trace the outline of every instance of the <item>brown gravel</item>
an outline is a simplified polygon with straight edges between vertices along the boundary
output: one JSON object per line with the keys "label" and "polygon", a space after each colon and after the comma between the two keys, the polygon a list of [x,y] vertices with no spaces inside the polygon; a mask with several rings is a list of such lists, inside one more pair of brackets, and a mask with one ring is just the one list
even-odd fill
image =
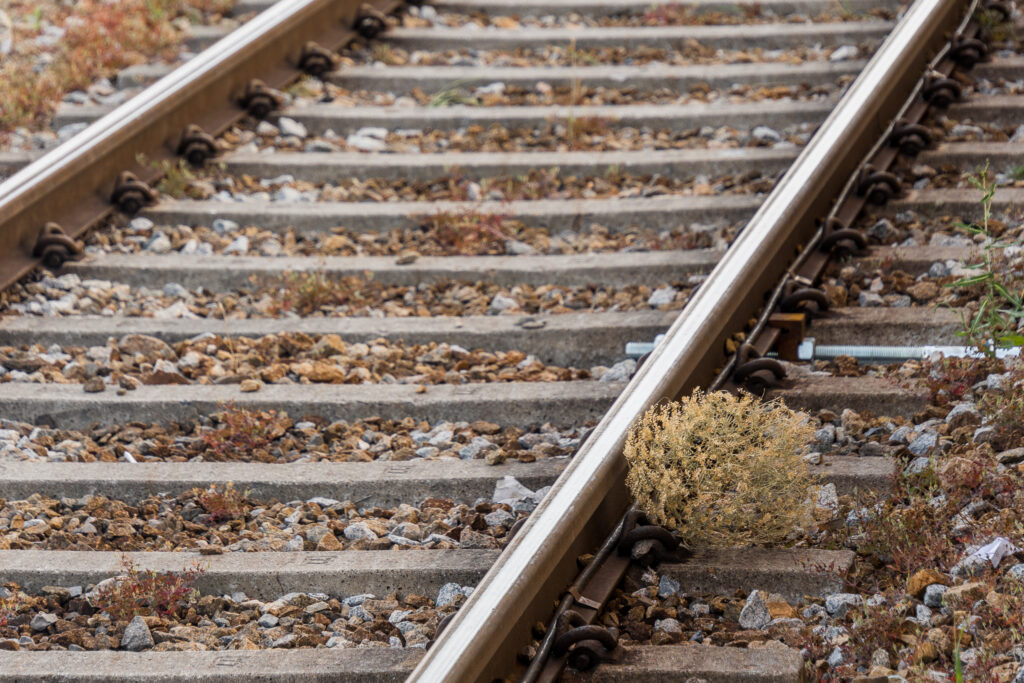
{"label": "brown gravel", "polygon": [[[570,119],[555,120],[534,128],[508,128],[499,124],[484,126],[476,124],[453,131],[439,130],[401,129],[389,132],[385,141],[387,151],[393,153],[514,152],[527,151],[620,151],[688,149],[711,149],[776,146],[773,141],[752,137],[748,131],[728,127],[680,130],[620,127],[615,120],[596,117],[579,117]],[[339,136],[313,137],[281,136],[275,125],[264,122],[254,131],[231,130],[221,136],[225,148],[252,152],[271,148],[277,151],[360,151]],[[803,145],[809,138],[812,125],[808,124],[804,133],[788,132],[784,138],[787,143]]]}
{"label": "brown gravel", "polygon": [[[411,53],[382,41],[368,46],[362,43],[354,43],[346,50],[342,52],[340,70],[347,66],[377,62],[390,66],[416,65],[427,66],[460,65],[487,66],[532,66],[640,65],[655,62],[668,65],[763,63],[767,62],[796,64],[827,59],[835,48],[798,47],[768,50],[759,47],[746,50],[726,50],[703,45],[696,41],[689,41],[680,50],[645,46],[629,47],[578,48],[560,45],[548,45],[541,48],[527,48],[488,50],[472,50],[468,49],[433,51],[419,50]],[[871,55],[875,46],[866,42],[858,46],[861,56]]]}
{"label": "brown gravel", "polygon": [[[697,224],[685,229],[656,231],[646,227],[612,231],[594,223],[589,229],[567,230],[551,235],[547,229],[524,225],[515,219],[498,216],[499,234],[481,233],[479,239],[458,241],[443,231],[443,226],[430,217],[425,217],[423,227],[369,233],[339,228],[307,236],[290,229],[282,232],[263,230],[256,226],[235,227],[219,232],[205,226],[190,227],[185,225],[157,227],[145,219],[91,233],[87,240],[87,249],[103,252],[140,253],[156,232],[162,232],[170,240],[173,251],[187,253],[209,244],[210,253],[221,253],[230,245],[230,253],[255,256],[399,256],[414,253],[424,256],[546,254],[550,255],[706,248],[726,245],[739,230],[740,224]],[[442,215],[438,218],[471,221],[473,214]],[[248,244],[243,252],[239,250],[239,237],[245,237]]]}
{"label": "brown gravel", "polygon": [[436,93],[427,93],[417,87],[408,95],[368,90],[351,91],[328,84],[306,80],[300,82],[289,91],[300,101],[324,101],[341,106],[397,106],[401,107],[462,105],[475,106],[545,106],[549,105],[580,106],[647,104],[688,104],[702,102],[738,103],[777,100],[811,101],[832,97],[853,79],[843,75],[831,86],[798,86],[737,84],[728,89],[713,89],[705,83],[694,84],[688,93],[666,88],[644,90],[634,87],[611,88],[603,87],[551,85],[540,81],[531,89],[509,84],[501,95],[476,97],[474,90],[458,86]]}
{"label": "brown gravel", "polygon": [[755,6],[746,11],[700,11],[675,3],[653,5],[644,13],[623,13],[612,16],[591,17],[574,13],[550,17],[494,15],[482,13],[464,14],[446,12],[436,19],[429,19],[413,14],[403,17],[403,25],[417,27],[440,25],[451,27],[462,27],[471,24],[481,27],[493,27],[503,29],[564,27],[568,28],[587,27],[623,27],[701,25],[739,25],[788,23],[797,24],[810,22],[825,23],[862,20],[870,18],[891,19],[893,13],[883,8],[877,8],[864,15],[856,15],[847,12],[825,11],[811,17],[796,13],[780,16]]}
{"label": "brown gravel", "polygon": [[[238,591],[230,596],[203,595],[186,600],[174,613],[164,616],[141,616],[155,645],[144,648],[157,651],[218,650],[335,647],[424,647],[434,635],[439,621],[462,605],[472,589],[451,584],[437,596],[446,598],[442,606],[427,596],[411,594],[400,597],[396,594],[379,597],[371,595],[336,596],[314,593],[290,593],[272,601],[255,600]],[[127,622],[114,620],[90,603],[90,593],[83,593],[83,587],[46,587],[34,595],[22,592],[16,584],[8,583],[0,591],[0,598],[14,606],[5,610],[5,624],[0,626],[0,650],[87,650],[122,649],[121,644]],[[51,625],[40,631],[31,627],[32,620],[42,614],[48,615]],[[26,638],[31,644],[19,644]]]}
{"label": "brown gravel", "polygon": [[[680,310],[694,286],[685,282],[664,284],[656,288],[636,284],[621,288],[597,286],[530,286],[500,287],[492,283],[447,281],[416,286],[385,285],[357,277],[331,279],[316,273],[289,273],[278,279],[256,284],[251,288],[230,293],[186,292],[184,297],[108,281],[78,280],[76,276],[46,277],[34,282],[23,282],[2,293],[1,315],[63,315],[96,314],[150,317],[161,319],[188,318],[242,319],[301,314],[317,317],[383,316],[391,317],[580,312],[612,310]],[[656,289],[662,289],[673,298],[666,305],[654,306],[647,303]]]}
{"label": "brown gravel", "polygon": [[251,461],[276,463],[328,461],[337,462],[404,461],[414,459],[474,458],[497,464],[509,458],[529,462],[539,459],[573,454],[588,429],[584,426],[560,430],[547,423],[531,430],[485,422],[431,423],[408,418],[401,420],[370,418],[353,422],[331,422],[312,415],[294,421],[284,413],[254,411],[229,405],[216,415],[195,422],[162,424],[138,423],[116,426],[98,426],[84,430],[67,430],[0,420],[0,460],[70,462],[122,462]]}
{"label": "brown gravel", "polygon": [[[258,379],[266,383],[288,384],[297,383],[361,384],[365,383],[432,384],[460,384],[476,382],[568,381],[591,378],[592,371],[546,365],[523,352],[471,350],[445,343],[411,344],[380,339],[367,343],[345,344],[338,335],[307,335],[300,333],[284,333],[256,338],[213,336],[192,342],[180,342],[172,346],[145,335],[129,335],[106,346],[45,348],[41,346],[0,347],[0,366],[23,373],[39,373],[46,382],[82,383],[100,375],[131,389],[141,384],[209,384]],[[13,381],[9,373],[0,374],[0,381]]]}
{"label": "brown gravel", "polygon": [[195,490],[173,497],[163,495],[151,496],[135,504],[99,496],[58,499],[37,495],[25,500],[0,502],[0,550],[155,551],[200,551],[208,554],[226,552],[451,549],[464,545],[471,548],[500,548],[508,544],[510,528],[527,513],[514,511],[510,505],[482,502],[473,507],[446,499],[429,499],[419,506],[403,505],[396,508],[362,507],[352,502],[315,498],[308,502],[296,501],[257,500],[230,485],[212,486],[208,489]]}
{"label": "brown gravel", "polygon": [[352,179],[326,184],[297,181],[289,175],[260,179],[247,176],[212,175],[192,182],[183,194],[198,199],[209,198],[216,191],[226,190],[238,198],[271,200],[284,188],[301,192],[306,200],[339,202],[392,201],[477,201],[485,198],[494,201],[565,199],[631,198],[666,195],[681,196],[709,196],[719,194],[754,194],[768,192],[776,179],[756,172],[709,177],[705,175],[670,177],[611,172],[603,175],[574,175],[560,172],[557,168],[532,170],[522,177],[495,176],[474,181],[464,176],[456,169],[435,179],[418,181],[372,178],[364,180]]}

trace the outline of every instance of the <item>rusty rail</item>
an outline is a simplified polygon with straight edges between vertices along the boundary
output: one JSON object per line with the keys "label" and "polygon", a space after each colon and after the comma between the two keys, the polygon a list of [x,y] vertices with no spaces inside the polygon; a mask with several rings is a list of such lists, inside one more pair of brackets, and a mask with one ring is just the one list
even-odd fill
{"label": "rusty rail", "polygon": [[74,239],[118,210],[135,211],[152,198],[146,190],[161,174],[152,164],[181,157],[200,164],[216,153],[214,137],[248,114],[265,117],[278,103],[273,91],[288,86],[304,73],[320,74],[333,67],[333,53],[358,34],[371,37],[385,28],[383,17],[401,4],[400,0],[281,0],[240,28],[89,127],[0,184],[0,286],[6,286],[26,274],[41,261],[54,268],[77,251]]}
{"label": "rusty rail", "polygon": [[410,676],[409,681],[487,681],[513,672],[516,650],[529,641],[532,624],[549,619],[552,607],[576,574],[576,557],[601,546],[628,506],[622,448],[628,430],[636,418],[657,402],[709,384],[727,361],[726,339],[759,313],[765,302],[750,292],[769,292],[782,277],[802,246],[815,234],[818,220],[826,216],[834,200],[902,106],[935,53],[949,40],[969,5],[963,0],[916,0],[719,263],[563,473],[550,492]]}

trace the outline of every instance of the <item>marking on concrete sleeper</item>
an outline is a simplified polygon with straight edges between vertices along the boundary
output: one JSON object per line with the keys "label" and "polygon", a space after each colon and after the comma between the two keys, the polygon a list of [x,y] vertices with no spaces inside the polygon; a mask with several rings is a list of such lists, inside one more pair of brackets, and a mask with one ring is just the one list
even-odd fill
{"label": "marking on concrete sleeper", "polygon": [[331,563],[336,559],[335,556],[327,555],[316,556],[308,555],[303,558],[302,564],[311,565],[326,565]]}
{"label": "marking on concrete sleeper", "polygon": [[219,667],[236,667],[242,664],[243,660],[241,656],[237,655],[222,655],[217,657],[213,661],[213,665]]}
{"label": "marking on concrete sleeper", "polygon": [[386,474],[403,474],[409,472],[412,468],[412,464],[392,464],[386,469]]}

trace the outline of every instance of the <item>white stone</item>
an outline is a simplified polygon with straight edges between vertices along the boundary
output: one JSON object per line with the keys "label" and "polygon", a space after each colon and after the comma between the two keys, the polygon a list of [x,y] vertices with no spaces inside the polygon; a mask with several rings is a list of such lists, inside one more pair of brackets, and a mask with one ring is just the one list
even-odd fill
{"label": "white stone", "polygon": [[678,294],[678,290],[670,286],[666,286],[655,290],[648,299],[648,305],[656,307],[668,304],[673,302]]}
{"label": "white stone", "polygon": [[859,594],[844,593],[832,594],[826,598],[825,607],[828,614],[834,617],[841,617],[845,615],[850,608],[857,607],[863,603],[863,599]]}
{"label": "white stone", "polygon": [[497,311],[503,311],[518,307],[518,302],[514,299],[498,292],[492,299],[489,305],[490,309]]}
{"label": "white stone", "polygon": [[746,602],[739,615],[739,624],[742,628],[757,630],[764,628],[771,620],[770,614],[761,591],[755,590],[749,594]]}
{"label": "white stone", "polygon": [[637,361],[631,358],[618,362],[601,375],[599,382],[621,382],[628,381],[636,369]]}
{"label": "white stone", "polygon": [[854,45],[842,45],[832,51],[828,59],[833,62],[844,61],[854,59],[859,56],[859,49]]}
{"label": "white stone", "polygon": [[496,503],[505,503],[510,504],[532,496],[534,492],[520,483],[514,477],[506,475],[496,482],[492,500]]}
{"label": "white stone", "polygon": [[236,222],[228,219],[218,218],[213,221],[211,226],[218,235],[224,235],[230,232],[233,232],[239,229],[239,224]]}
{"label": "white stone", "polygon": [[56,622],[58,619],[55,615],[43,612],[35,615],[30,622],[30,626],[34,631],[39,632],[44,631]]}
{"label": "white stone", "polygon": [[244,255],[248,253],[249,247],[249,240],[245,235],[240,235],[224,248],[222,252],[224,254],[233,254]]}
{"label": "white stone", "polygon": [[370,529],[368,525],[362,522],[357,522],[347,526],[344,530],[343,534],[347,540],[356,540],[362,538],[367,538],[372,540],[377,538],[377,534]]}
{"label": "white stone", "polygon": [[282,135],[289,136],[294,136],[302,138],[306,137],[308,134],[307,128],[299,122],[291,118],[282,116],[278,121],[278,126]]}
{"label": "white stone", "polygon": [[752,130],[751,135],[758,140],[774,142],[781,142],[782,138],[781,134],[772,128],[765,126],[757,126]]}
{"label": "white stone", "polygon": [[125,629],[121,642],[121,648],[133,652],[137,652],[154,647],[154,641],[148,626],[141,616],[135,616]]}

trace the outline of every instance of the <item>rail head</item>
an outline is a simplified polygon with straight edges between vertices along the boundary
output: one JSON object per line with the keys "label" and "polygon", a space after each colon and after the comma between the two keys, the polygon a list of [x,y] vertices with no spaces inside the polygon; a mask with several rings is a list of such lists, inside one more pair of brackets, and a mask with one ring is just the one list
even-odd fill
{"label": "rail head", "polygon": [[160,175],[149,163],[176,158],[184,129],[192,123],[214,136],[246,115],[240,101],[252,79],[260,79],[272,88],[284,88],[301,75],[299,64],[304,45],[311,41],[333,51],[355,36],[354,25],[365,3],[382,12],[391,12],[401,0],[280,0],[260,14],[107,115],[0,184],[0,284],[7,285],[29,272],[40,260],[32,255],[39,235],[49,221],[59,224],[70,237],[76,237],[114,211],[111,200],[120,174],[128,170],[147,183]]}
{"label": "rail head", "polygon": [[965,0],[916,0],[881,46],[668,331],[664,339],[621,394],[528,521],[409,677],[409,682],[486,681],[506,675],[512,668],[517,648],[528,642],[530,625],[545,618],[576,572],[575,557],[598,546],[628,505],[622,449],[629,428],[650,406],[708,384],[725,361],[726,337],[744,327],[761,302],[750,291],[769,291],[782,275],[864,157],[898,111],[930,59],[950,37],[970,3]]}

